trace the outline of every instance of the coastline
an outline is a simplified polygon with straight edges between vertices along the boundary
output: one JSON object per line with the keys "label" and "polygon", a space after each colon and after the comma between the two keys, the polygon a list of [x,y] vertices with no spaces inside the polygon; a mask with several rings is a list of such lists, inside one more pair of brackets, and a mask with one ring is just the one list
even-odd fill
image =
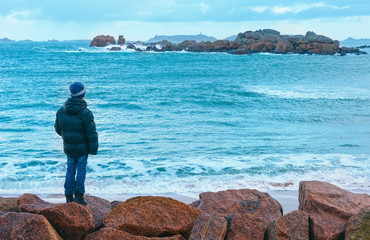
{"label": "coastline", "polygon": [[[199,200],[199,193],[170,193],[154,194],[150,195],[146,194],[92,194],[86,193],[86,195],[95,196],[110,201],[108,202],[121,201],[125,201],[131,198],[142,196],[157,196],[168,197],[177,200],[186,204],[190,204],[198,200]],[[296,210],[298,210],[299,202],[298,198],[299,192],[298,190],[271,190],[265,192],[278,201],[281,205],[283,210],[283,214],[287,214]],[[35,194],[43,200],[52,203],[56,204],[65,203],[65,198],[64,194]],[[356,193],[361,193],[370,194],[370,189],[350,189],[351,192]],[[9,197],[20,197],[23,193],[19,195],[10,194],[0,195],[0,197],[8,198]]]}
{"label": "coastline", "polygon": [[[300,237],[295,239],[342,239],[344,235],[366,235],[366,224],[356,225],[358,221],[366,221],[370,213],[370,207],[369,203],[370,195],[351,192],[329,183],[320,181],[301,181],[298,190],[278,190],[263,192],[253,189],[232,189],[216,192],[204,192],[199,194],[199,201],[194,193],[175,194],[171,193],[154,196],[144,196],[128,194],[121,194],[93,196],[86,194],[87,207],[80,205],[75,202],[64,204],[64,194],[40,195],[26,194],[13,198],[0,198],[2,207],[0,214],[0,238],[4,236],[11,239],[26,228],[29,239],[37,239],[42,233],[43,239],[87,239],[91,240],[108,239],[113,236],[117,239],[156,239],[162,237],[175,240],[196,239],[211,239],[201,237],[205,231],[212,236],[222,236],[217,239],[248,239],[274,239],[282,234]],[[38,222],[36,229],[30,225],[30,220]],[[167,233],[163,235],[163,229],[169,229]],[[298,211],[298,201],[300,206]]]}
{"label": "coastline", "polygon": [[[286,214],[293,211],[298,209],[298,190],[272,190],[267,192],[270,196],[278,201],[281,205],[283,209],[283,213]],[[154,194],[149,196],[156,196],[168,197],[179,201],[188,204],[190,204],[198,200],[199,200],[199,193],[164,193],[162,194]],[[148,196],[148,195],[121,194],[112,194],[110,195],[106,194],[96,195],[90,195],[94,196],[107,200],[111,202],[116,201],[125,201],[128,199],[139,196]],[[65,196],[62,194],[35,194],[43,200],[54,204],[65,203]],[[18,197],[21,195],[1,195],[0,197]],[[86,195],[89,195],[87,192]]]}

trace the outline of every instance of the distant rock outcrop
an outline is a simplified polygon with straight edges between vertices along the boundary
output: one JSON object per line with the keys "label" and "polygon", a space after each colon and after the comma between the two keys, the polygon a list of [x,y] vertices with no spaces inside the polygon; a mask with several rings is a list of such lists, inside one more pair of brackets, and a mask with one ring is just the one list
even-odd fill
{"label": "distant rock outcrop", "polygon": [[126,41],[124,37],[122,36],[124,35],[119,35],[117,44],[122,45],[124,45]]}
{"label": "distant rock outcrop", "polygon": [[[158,52],[173,51],[206,52],[225,52],[237,55],[259,53],[266,53],[289,54],[287,53],[302,54],[333,55],[336,54],[345,55],[349,53],[356,54],[368,54],[356,48],[339,47],[339,42],[323,35],[318,35],[310,30],[304,35],[281,35],[278,31],[270,29],[265,29],[256,31],[247,31],[243,33],[239,33],[233,41],[227,40],[217,40],[213,37],[211,40],[199,41],[192,36],[183,35],[173,36],[157,36],[149,40],[149,43],[143,43],[139,42],[127,44],[126,49],[132,49],[138,51],[154,51]],[[107,45],[107,40],[101,40],[102,45]],[[119,44],[125,42],[122,35]],[[91,44],[96,47],[98,45],[93,41]],[[97,36],[98,39],[107,36]],[[187,39],[179,42],[180,39]],[[197,36],[205,36],[203,35],[194,35]],[[113,50],[121,50],[119,49],[110,49]]]}
{"label": "distant rock outcrop", "polygon": [[0,38],[0,42],[13,42],[15,41],[8,38],[4,37],[6,38]]}
{"label": "distant rock outcrop", "polygon": [[94,38],[89,46],[92,47],[104,47],[110,44],[116,44],[114,37],[107,35],[100,35],[95,37]]}

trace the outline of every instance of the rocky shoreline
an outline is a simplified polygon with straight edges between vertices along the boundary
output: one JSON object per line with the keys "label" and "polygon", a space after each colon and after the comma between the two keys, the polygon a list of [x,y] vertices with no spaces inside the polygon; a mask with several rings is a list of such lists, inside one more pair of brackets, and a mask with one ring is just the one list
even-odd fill
{"label": "rocky shoreline", "polygon": [[330,38],[322,35],[318,35],[312,31],[308,31],[305,35],[281,35],[278,31],[270,29],[265,29],[256,31],[247,31],[243,33],[239,33],[234,41],[224,40],[218,40],[213,42],[209,41],[204,42],[186,41],[177,44],[166,41],[143,43],[144,42],[127,43],[121,34],[116,44],[114,37],[107,35],[100,35],[95,37],[91,42],[90,47],[104,47],[117,44],[121,46],[113,46],[107,49],[113,51],[119,51],[125,49],[131,49],[137,51],[147,51],[162,52],[177,51],[200,52],[224,52],[239,55],[259,53],[292,54],[307,54],[328,55],[365,54],[367,53],[357,48],[340,47],[339,41]]}
{"label": "rocky shoreline", "polygon": [[32,194],[24,194],[17,198],[0,198],[0,239],[79,239],[94,240],[98,239],[175,240],[192,239],[190,240],[223,239],[247,240],[252,239],[327,239],[331,240],[348,239],[367,239],[370,235],[370,196],[366,194],[358,194],[347,191],[329,183],[318,181],[305,181],[300,183],[299,192],[299,209],[283,215],[281,204],[267,193],[249,189],[231,190],[201,193],[198,200],[190,204],[186,204],[168,197],[148,196],[135,197],[124,201],[116,201],[110,202],[104,199],[92,196],[86,196],[88,206],[83,206],[76,203],[60,204],[49,203]]}

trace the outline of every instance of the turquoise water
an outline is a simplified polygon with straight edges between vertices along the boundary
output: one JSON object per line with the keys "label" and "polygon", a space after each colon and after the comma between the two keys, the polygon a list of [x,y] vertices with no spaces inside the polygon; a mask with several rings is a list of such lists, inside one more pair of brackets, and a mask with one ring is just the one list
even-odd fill
{"label": "turquoise water", "polygon": [[64,176],[66,169],[66,158],[62,150],[62,140],[54,131],[55,113],[68,97],[68,86],[75,81],[82,81],[87,87],[86,100],[95,117],[100,143],[99,155],[89,157],[86,187],[89,194],[143,194],[192,193],[223,190],[229,188],[255,188],[263,191],[275,189],[297,189],[300,180],[324,180],[348,189],[368,190],[370,185],[370,55],[354,56],[266,55],[235,56],[222,53],[194,53],[110,52],[104,49],[88,48],[88,42],[46,42],[42,43],[0,43],[0,194],[14,194],[22,192],[45,193],[63,193]]}

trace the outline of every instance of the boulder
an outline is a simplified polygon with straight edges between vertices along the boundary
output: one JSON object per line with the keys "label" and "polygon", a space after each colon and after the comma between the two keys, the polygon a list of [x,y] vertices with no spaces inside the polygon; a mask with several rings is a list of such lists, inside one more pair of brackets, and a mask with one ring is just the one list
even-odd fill
{"label": "boulder", "polygon": [[225,240],[242,240],[240,239],[247,240],[263,240],[265,235],[266,227],[266,223],[265,219],[257,217],[253,215],[249,214],[240,214],[240,213],[233,216],[231,220],[230,224]]}
{"label": "boulder", "polygon": [[126,41],[124,37],[122,36],[124,35],[119,35],[117,44],[120,45],[124,45]]}
{"label": "boulder", "polygon": [[196,220],[190,236],[189,240],[206,240],[210,239],[217,240],[223,240],[225,237],[227,230],[227,220],[223,217],[219,217],[213,216],[206,214],[200,214]]}
{"label": "boulder", "polygon": [[315,33],[311,31],[308,31],[305,36],[305,40],[311,43],[313,42],[328,43],[328,44],[333,43],[333,40],[330,38],[322,35],[318,35]]}
{"label": "boulder", "polygon": [[92,213],[95,226],[95,230],[99,229],[104,226],[103,225],[103,221],[106,216],[111,210],[111,206],[110,202],[104,199],[93,196],[85,195],[85,199],[88,203],[87,207],[91,210]]}
{"label": "boulder", "polygon": [[119,204],[123,202],[124,201],[113,201],[110,203],[111,209],[112,209],[119,205]]}
{"label": "boulder", "polygon": [[338,53],[339,49],[339,42],[337,43],[325,44],[325,43],[321,45],[321,50],[320,54],[323,55],[332,55]]}
{"label": "boulder", "polygon": [[307,40],[309,42],[315,42],[317,38],[317,34],[312,31],[308,31],[305,36],[305,40]]}
{"label": "boulder", "polygon": [[57,205],[45,201],[41,199],[37,196],[33,194],[30,194],[26,193],[19,197],[17,202],[18,206],[20,212],[24,212],[33,213],[39,214],[39,212],[47,208],[51,208]]}
{"label": "boulder", "polygon": [[14,197],[8,198],[4,198],[0,197],[0,211],[6,211],[15,212],[19,212],[17,201],[19,199]]}
{"label": "boulder", "polygon": [[116,44],[114,37],[107,35],[100,35],[95,37],[94,38],[89,46],[92,47],[104,47],[111,44]]}
{"label": "boulder", "polygon": [[61,236],[65,239],[71,239],[69,240],[80,239],[85,234],[93,230],[95,226],[93,216],[90,209],[77,203],[74,202],[66,204],[59,204],[54,207],[44,209],[38,213],[45,216]]}
{"label": "boulder", "polygon": [[227,40],[218,40],[211,43],[211,51],[218,52],[228,52],[226,51],[230,50],[230,42]]}
{"label": "boulder", "polygon": [[198,208],[198,207],[200,204],[200,200],[197,200],[193,202],[188,205],[196,208]]}
{"label": "boulder", "polygon": [[274,51],[276,47],[276,43],[268,41],[266,42],[265,43],[265,47],[267,50],[267,52],[274,52]]}
{"label": "boulder", "polygon": [[309,240],[309,215],[305,212],[298,210],[296,210],[284,216],[274,220],[269,223],[267,230],[267,240]]}
{"label": "boulder", "polygon": [[107,228],[103,228],[98,231],[91,233],[84,238],[84,240],[185,240],[185,238],[180,235],[170,236],[171,237],[156,238],[158,237],[150,238],[142,236],[135,236],[123,231],[117,230],[113,228],[105,227]]}
{"label": "boulder", "polygon": [[302,42],[305,41],[305,36],[303,35],[290,35],[292,36],[287,36],[286,39],[293,45],[294,45],[298,42]]}
{"label": "boulder", "polygon": [[117,230],[113,228],[107,227],[106,227],[99,230],[89,234],[83,239],[86,240],[130,240],[143,240],[139,238],[136,238],[132,235],[126,232]]}
{"label": "boulder", "polygon": [[291,52],[293,52],[294,48],[292,44],[288,41],[281,41],[283,42],[278,42],[276,45],[275,53],[284,54]]}
{"label": "boulder", "polygon": [[133,44],[128,44],[126,48],[129,49],[131,49],[136,50],[136,46]]}
{"label": "boulder", "polygon": [[178,201],[167,197],[157,197],[147,196],[145,197],[137,197],[129,199],[115,207],[106,217],[104,221],[105,226],[114,228],[125,231],[131,234],[150,237],[163,237],[180,234],[187,238],[189,236],[195,221],[201,211],[184,203]]}
{"label": "boulder", "polygon": [[44,216],[29,213],[9,212],[0,212],[0,239],[19,239],[42,240],[62,240],[62,239]]}
{"label": "boulder", "polygon": [[257,42],[251,45],[251,51],[255,53],[258,52],[263,52],[261,51],[265,48],[266,50],[265,46],[265,42]]}
{"label": "boulder", "polygon": [[112,51],[121,51],[121,47],[113,47],[108,50]]}
{"label": "boulder", "polygon": [[357,54],[355,55],[362,54],[368,54],[365,52],[363,52],[356,48],[340,47],[338,51],[338,52],[340,55],[353,54]]}
{"label": "boulder", "polygon": [[356,194],[342,189],[329,183],[318,181],[301,181],[299,188],[299,210],[307,212],[310,217],[310,231],[313,235],[313,238],[318,240],[323,239],[327,240],[342,239],[344,238],[344,233],[346,225],[351,216],[358,214],[361,209],[370,206],[370,196],[367,194]]}
{"label": "boulder", "polygon": [[269,34],[279,36],[280,34],[280,32],[272,29],[263,29],[262,32],[266,34]]}
{"label": "boulder", "polygon": [[238,190],[229,190],[217,192],[206,192],[200,194],[200,203],[198,207],[203,213],[207,213],[214,216],[223,216],[229,218],[236,214],[251,214],[264,219],[266,224],[271,221],[282,216],[282,208],[279,202],[271,197],[268,193],[259,192],[258,190],[244,189]]}
{"label": "boulder", "polygon": [[31,194],[25,194],[20,196],[18,200],[19,210],[22,212],[27,212],[39,214],[45,216],[46,218],[60,235],[63,239],[67,239],[76,240],[81,238],[85,234],[95,228],[93,216],[89,208],[81,205],[74,202],[66,204],[54,204],[46,202],[41,199],[35,195]]}
{"label": "boulder", "polygon": [[366,240],[370,239],[370,209],[369,207],[362,210],[357,214],[351,217],[348,222],[345,233],[345,240]]}

